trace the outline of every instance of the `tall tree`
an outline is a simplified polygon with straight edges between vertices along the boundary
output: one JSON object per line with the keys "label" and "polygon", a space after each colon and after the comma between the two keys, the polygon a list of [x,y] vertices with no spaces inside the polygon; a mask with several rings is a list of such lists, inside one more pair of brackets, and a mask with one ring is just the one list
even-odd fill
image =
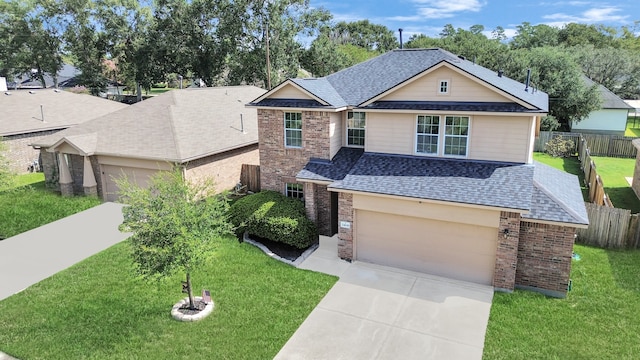
{"label": "tall tree", "polygon": [[628,50],[608,47],[600,48],[596,48],[590,45],[572,47],[570,51],[575,57],[576,61],[580,64],[585,75],[595,82],[600,84],[612,91],[622,98],[637,98],[640,94],[640,55],[636,52]]}
{"label": "tall tree", "polygon": [[233,228],[227,220],[228,202],[214,193],[215,189],[210,179],[199,183],[189,183],[183,179],[182,171],[178,168],[172,172],[161,172],[150,178],[149,188],[142,188],[130,182],[125,178],[118,179],[117,183],[127,206],[122,209],[124,220],[120,227],[121,231],[134,233],[130,239],[133,258],[138,274],[148,279],[163,278],[178,272],[185,272],[190,310],[195,308],[191,279],[191,275],[203,261],[207,260],[215,249],[216,243],[228,235],[233,235]]}
{"label": "tall tree", "polygon": [[558,43],[558,35],[559,29],[545,24],[541,24],[533,26],[528,22],[524,22],[521,24],[516,26],[517,33],[510,42],[510,46],[515,49],[525,48],[528,49],[546,46],[556,46]]}
{"label": "tall tree", "polygon": [[574,23],[570,23],[558,31],[558,43],[562,45],[569,46],[583,45],[590,44],[597,48],[613,46],[616,44],[615,37],[617,31],[613,28],[602,25],[590,25]]}

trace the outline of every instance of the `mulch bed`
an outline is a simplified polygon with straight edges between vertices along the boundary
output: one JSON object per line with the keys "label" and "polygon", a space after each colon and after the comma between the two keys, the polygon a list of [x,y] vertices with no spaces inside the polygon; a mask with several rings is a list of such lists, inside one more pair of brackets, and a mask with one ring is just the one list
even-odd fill
{"label": "mulch bed", "polygon": [[[249,238],[266,246],[269,250],[282,258],[292,261],[294,261],[304,253],[309,247],[303,249],[299,249],[290,245],[279,242],[273,241],[250,234]],[[312,244],[310,247],[314,245]]]}
{"label": "mulch bed", "polygon": [[194,307],[197,309],[189,309],[189,305],[188,303],[183,305],[179,308],[178,309],[179,312],[188,315],[193,315],[197,314],[203,310],[204,310],[207,304],[204,302],[200,300],[194,300]]}

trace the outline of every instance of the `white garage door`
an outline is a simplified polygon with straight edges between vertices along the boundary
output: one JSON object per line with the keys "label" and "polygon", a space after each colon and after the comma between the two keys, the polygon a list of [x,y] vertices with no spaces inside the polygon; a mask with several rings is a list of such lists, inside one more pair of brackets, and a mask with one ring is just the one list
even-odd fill
{"label": "white garage door", "polygon": [[428,219],[361,210],[356,210],[356,256],[358,260],[407,269],[451,278],[489,285],[492,283],[495,264],[497,228],[488,227]]}
{"label": "white garage door", "polygon": [[115,180],[123,176],[124,173],[130,181],[133,181],[141,187],[146,187],[150,177],[158,171],[149,169],[128,167],[109,165],[101,165],[102,172],[102,176],[104,180],[104,201],[118,201],[119,195],[119,189],[116,184]]}

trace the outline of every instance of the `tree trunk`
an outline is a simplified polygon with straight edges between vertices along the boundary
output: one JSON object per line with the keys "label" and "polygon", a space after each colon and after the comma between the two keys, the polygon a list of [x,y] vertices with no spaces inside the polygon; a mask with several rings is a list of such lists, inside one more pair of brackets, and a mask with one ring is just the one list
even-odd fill
{"label": "tree trunk", "polygon": [[194,297],[193,295],[191,282],[190,273],[187,272],[186,274],[187,288],[189,300],[189,309],[193,310],[196,308],[195,305]]}

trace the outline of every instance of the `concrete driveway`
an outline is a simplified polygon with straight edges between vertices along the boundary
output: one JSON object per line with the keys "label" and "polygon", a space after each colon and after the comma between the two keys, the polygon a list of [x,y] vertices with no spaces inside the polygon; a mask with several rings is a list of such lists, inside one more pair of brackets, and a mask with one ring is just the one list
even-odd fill
{"label": "concrete driveway", "polygon": [[123,218],[121,210],[123,205],[114,203],[106,203],[7,239],[0,241],[0,301],[60,271],[125,239],[130,235],[118,231],[118,225],[122,222]]}
{"label": "concrete driveway", "polygon": [[299,266],[303,268],[338,275],[340,279],[312,312],[277,355],[277,359],[482,359],[484,340],[493,294],[492,287],[360,262],[348,263],[337,258],[336,239],[323,237],[320,248]]}

